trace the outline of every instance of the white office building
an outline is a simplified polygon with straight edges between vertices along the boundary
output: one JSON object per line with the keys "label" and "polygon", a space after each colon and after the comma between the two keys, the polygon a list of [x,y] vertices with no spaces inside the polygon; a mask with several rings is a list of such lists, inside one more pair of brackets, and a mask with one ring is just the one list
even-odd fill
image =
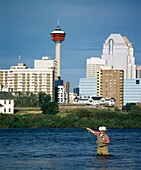
{"label": "white office building", "polygon": [[97,73],[100,69],[101,66],[105,66],[106,62],[105,63],[105,59],[103,59],[96,57],[97,58],[92,57],[87,59],[86,70],[86,78],[97,78]]}
{"label": "white office building", "polygon": [[34,62],[34,69],[53,69],[54,71],[55,76],[55,80],[57,80],[58,79],[57,74],[57,61],[56,60],[52,60],[48,57],[50,56],[43,56],[42,59],[35,59]]}
{"label": "white office building", "polygon": [[97,96],[97,79],[95,78],[80,78],[79,81],[79,96],[82,98],[89,98],[91,96]]}
{"label": "white office building", "polygon": [[124,106],[128,103],[141,103],[141,78],[136,78],[138,79],[124,79]]}
{"label": "white office building", "polygon": [[136,78],[136,68],[134,54],[134,50],[130,41],[124,36],[119,35],[121,34],[111,34],[106,40],[103,45],[103,50],[102,59],[105,59],[106,61],[106,65],[108,66],[112,66],[114,70],[115,69],[119,69],[124,70],[124,77],[127,78]]}

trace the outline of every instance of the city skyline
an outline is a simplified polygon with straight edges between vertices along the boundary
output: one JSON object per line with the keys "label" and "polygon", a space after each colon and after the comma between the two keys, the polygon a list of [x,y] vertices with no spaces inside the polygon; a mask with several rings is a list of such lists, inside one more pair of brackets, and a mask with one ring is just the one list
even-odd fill
{"label": "city skyline", "polygon": [[[58,0],[18,0],[6,0],[4,1],[0,0],[0,69],[8,68],[12,65],[16,65],[20,61],[25,63],[28,67],[32,68],[35,59],[40,59],[44,56],[51,56],[51,60],[55,58],[55,45],[51,39],[50,34],[57,26],[58,17],[59,17],[61,29],[66,32],[66,40],[62,43],[61,50],[61,74],[64,81],[71,81],[71,88],[77,87],[79,79],[80,78],[86,77],[86,59],[92,57],[101,57],[102,53],[103,44],[110,34],[117,33],[127,37],[132,44],[135,51],[134,55],[136,65],[141,65],[141,22],[139,19],[141,16],[141,0],[106,0],[108,1],[100,0],[74,0],[68,1],[62,0],[56,1]],[[19,55],[22,58],[19,60]]]}

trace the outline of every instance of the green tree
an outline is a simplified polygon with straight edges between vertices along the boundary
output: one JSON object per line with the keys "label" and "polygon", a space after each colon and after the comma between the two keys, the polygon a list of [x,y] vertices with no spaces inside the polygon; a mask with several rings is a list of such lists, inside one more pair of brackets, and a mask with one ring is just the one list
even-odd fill
{"label": "green tree", "polygon": [[43,103],[50,102],[51,100],[51,99],[50,95],[45,94],[47,93],[41,92],[38,94],[38,105],[41,106],[42,106]]}
{"label": "green tree", "polygon": [[54,102],[44,102],[43,104],[42,102],[41,108],[43,112],[43,114],[57,114],[58,112],[58,103]]}
{"label": "green tree", "polygon": [[45,93],[40,92],[38,96],[39,100],[39,106],[40,106],[42,111],[43,111],[44,114],[54,114],[58,113],[58,103],[54,102],[51,102],[51,96]]}
{"label": "green tree", "polygon": [[136,104],[134,103],[127,103],[124,107],[125,110],[127,110],[127,112],[133,110],[133,109]]}
{"label": "green tree", "polygon": [[24,107],[34,107],[38,105],[38,96],[35,94],[27,92],[26,94],[19,92],[20,93],[16,96],[15,97],[15,106]]}

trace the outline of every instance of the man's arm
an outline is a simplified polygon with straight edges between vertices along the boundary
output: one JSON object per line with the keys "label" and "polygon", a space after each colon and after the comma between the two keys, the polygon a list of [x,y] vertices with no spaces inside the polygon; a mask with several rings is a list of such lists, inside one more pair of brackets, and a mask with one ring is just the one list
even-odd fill
{"label": "man's arm", "polygon": [[87,130],[95,135],[98,135],[100,133],[97,131],[95,131],[89,128],[86,128]]}

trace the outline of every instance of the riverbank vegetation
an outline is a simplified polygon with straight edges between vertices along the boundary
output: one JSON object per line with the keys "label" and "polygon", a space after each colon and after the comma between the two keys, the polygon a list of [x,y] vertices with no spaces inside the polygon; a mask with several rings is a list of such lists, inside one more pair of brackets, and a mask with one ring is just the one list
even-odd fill
{"label": "riverbank vegetation", "polygon": [[37,114],[26,114],[22,115],[16,114],[10,115],[0,114],[0,128],[83,128],[87,127],[96,128],[102,125],[106,126],[108,128],[141,128],[141,108],[139,107],[134,107],[134,109],[133,109],[128,112],[114,111],[99,109],[85,108],[87,109],[71,109],[73,110],[67,109],[63,110],[58,113],[52,114],[41,114],[43,113]]}
{"label": "riverbank vegetation", "polygon": [[45,114],[57,114],[59,112],[58,107],[58,103],[54,102],[51,101],[51,96],[46,94],[46,93],[41,92],[37,94],[30,93],[28,92],[25,94],[24,94],[20,92],[19,93],[19,94],[15,96],[15,106],[18,107],[41,107],[42,112]]}

